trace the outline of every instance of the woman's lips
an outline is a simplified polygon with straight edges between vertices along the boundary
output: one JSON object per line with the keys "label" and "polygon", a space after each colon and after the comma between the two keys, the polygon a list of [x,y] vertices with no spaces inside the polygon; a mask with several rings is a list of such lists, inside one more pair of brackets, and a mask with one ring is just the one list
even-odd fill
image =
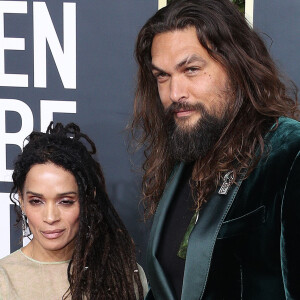
{"label": "woman's lips", "polygon": [[59,229],[57,230],[41,231],[42,234],[45,238],[50,239],[55,239],[59,237],[64,233],[64,229]]}

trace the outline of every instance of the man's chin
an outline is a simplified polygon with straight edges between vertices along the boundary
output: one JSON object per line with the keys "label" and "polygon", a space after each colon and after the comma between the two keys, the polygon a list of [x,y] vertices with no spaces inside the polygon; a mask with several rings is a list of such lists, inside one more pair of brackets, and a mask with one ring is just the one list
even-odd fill
{"label": "man's chin", "polygon": [[187,132],[187,133],[193,130],[197,125],[200,118],[200,116],[197,117],[193,116],[189,116],[185,117],[175,118],[175,121],[176,127],[182,131]]}

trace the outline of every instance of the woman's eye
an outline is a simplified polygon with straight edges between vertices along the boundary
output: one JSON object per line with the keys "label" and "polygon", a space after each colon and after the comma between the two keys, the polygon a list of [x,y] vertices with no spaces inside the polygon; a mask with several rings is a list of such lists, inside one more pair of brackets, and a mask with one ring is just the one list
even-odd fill
{"label": "woman's eye", "polygon": [[73,200],[61,200],[59,203],[66,206],[70,206],[70,205],[74,204],[75,201]]}
{"label": "woman's eye", "polygon": [[31,199],[29,202],[30,204],[34,206],[39,205],[43,203],[40,199]]}

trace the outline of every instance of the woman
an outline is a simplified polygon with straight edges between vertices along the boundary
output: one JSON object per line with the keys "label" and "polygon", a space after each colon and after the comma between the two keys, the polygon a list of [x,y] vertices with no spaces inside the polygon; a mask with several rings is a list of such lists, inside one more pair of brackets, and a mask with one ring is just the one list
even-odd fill
{"label": "woman", "polygon": [[[80,132],[80,128],[74,124],[69,124],[65,127],[59,123],[54,127],[52,122],[45,133],[33,132],[29,137],[29,142],[17,159],[13,174],[13,186],[11,192],[11,199],[15,205],[18,217],[17,222],[23,222],[23,228],[28,226],[33,236],[29,244],[0,261],[0,299],[74,299],[142,299],[145,292],[145,276],[142,269],[136,264],[134,244],[121,220],[109,200],[106,191],[104,178],[100,165],[91,155],[96,153],[95,145],[88,136]],[[92,151],[88,151],[83,143],[90,145]]]}

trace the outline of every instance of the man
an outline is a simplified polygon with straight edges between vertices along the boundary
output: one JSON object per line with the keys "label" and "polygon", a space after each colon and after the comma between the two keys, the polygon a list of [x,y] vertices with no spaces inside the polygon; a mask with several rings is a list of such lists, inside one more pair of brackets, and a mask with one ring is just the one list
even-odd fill
{"label": "man", "polygon": [[291,97],[287,87],[281,82],[277,69],[260,37],[251,29],[243,17],[229,0],[178,0],[157,12],[142,28],[137,39],[136,56],[139,65],[137,89],[132,127],[133,133],[141,144],[145,145],[146,160],[144,164],[143,194],[148,216],[154,215],[147,256],[148,277],[151,289],[146,299],[172,300],[177,299],[191,300],[240,299],[270,300],[279,299],[300,299],[300,124],[294,120],[297,113],[297,96]]}

